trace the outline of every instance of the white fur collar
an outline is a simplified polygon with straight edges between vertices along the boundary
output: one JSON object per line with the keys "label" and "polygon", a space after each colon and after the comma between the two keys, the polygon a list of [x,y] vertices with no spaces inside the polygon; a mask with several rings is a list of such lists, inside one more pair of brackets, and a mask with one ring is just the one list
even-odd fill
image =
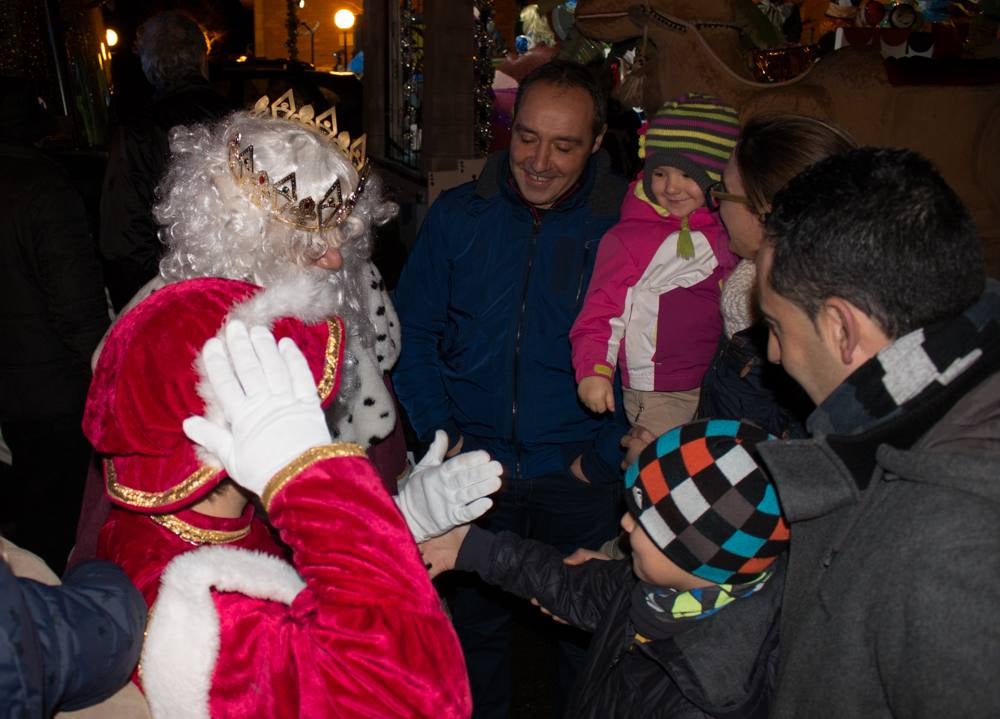
{"label": "white fur collar", "polygon": [[210,719],[210,693],[212,677],[218,656],[220,639],[219,622],[212,596],[212,589],[238,592],[255,598],[290,604],[305,585],[293,567],[279,558],[248,550],[230,547],[207,546],[179,556],[172,561],[163,573],[160,590],[151,612],[142,654],[142,678],[144,690],[154,717],[158,719]]}
{"label": "white fur collar", "polygon": [[[300,274],[277,281],[232,307],[217,333],[218,338],[224,340],[226,326],[230,320],[241,320],[247,327],[258,326],[272,327],[275,321],[284,317],[294,317],[307,324],[323,321],[334,315],[335,303],[332,294],[324,292],[324,284],[316,281],[315,276]],[[227,422],[220,402],[208,379],[201,352],[196,357],[195,366],[199,379],[197,391],[205,403],[203,414],[206,419],[220,426],[226,426]],[[205,447],[195,444],[195,450],[202,464],[220,468],[224,465],[217,456]]]}

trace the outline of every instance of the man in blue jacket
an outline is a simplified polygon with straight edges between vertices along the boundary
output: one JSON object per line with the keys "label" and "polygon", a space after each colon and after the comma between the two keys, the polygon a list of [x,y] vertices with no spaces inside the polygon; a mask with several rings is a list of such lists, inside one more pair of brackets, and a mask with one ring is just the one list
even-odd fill
{"label": "man in blue jacket", "polygon": [[[620,442],[628,429],[623,416],[589,414],[576,398],[568,333],[584,298],[601,236],[616,221],[627,181],[611,174],[607,155],[599,152],[605,129],[605,103],[595,78],[581,65],[556,60],[533,71],[521,83],[517,97],[511,148],[491,157],[478,180],[443,194],[430,209],[397,287],[396,302],[402,329],[402,353],[394,374],[395,389],[419,438],[427,442],[438,428],[447,430],[454,450],[485,449],[504,466],[505,487],[494,497],[496,505],[479,523],[492,530],[506,530],[544,541],[567,553],[579,547],[596,548],[617,533]],[[510,601],[471,577],[467,586],[457,588],[451,609],[467,660],[477,717],[507,716],[510,694],[509,661]],[[567,638],[560,653],[560,687],[569,689],[584,653]]]}

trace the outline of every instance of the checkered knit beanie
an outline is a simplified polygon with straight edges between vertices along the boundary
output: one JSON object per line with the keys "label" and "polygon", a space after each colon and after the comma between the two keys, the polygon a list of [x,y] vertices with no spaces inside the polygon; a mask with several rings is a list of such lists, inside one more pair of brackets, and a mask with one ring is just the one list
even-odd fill
{"label": "checkered knit beanie", "polygon": [[643,186],[647,197],[652,198],[651,183],[652,173],[658,166],[667,165],[678,168],[696,181],[704,192],[712,183],[720,180],[722,171],[738,139],[740,127],[736,110],[710,95],[687,94],[665,103],[651,120],[644,136],[640,138],[640,156],[645,158]]}
{"label": "checkered knit beanie", "polygon": [[626,502],[629,511],[667,558],[688,573],[717,584],[748,582],[769,567],[787,546],[789,533],[781,512],[774,486],[752,455],[755,444],[773,438],[767,432],[753,425],[733,420],[705,420],[682,425],[666,433],[649,445],[625,474]]}

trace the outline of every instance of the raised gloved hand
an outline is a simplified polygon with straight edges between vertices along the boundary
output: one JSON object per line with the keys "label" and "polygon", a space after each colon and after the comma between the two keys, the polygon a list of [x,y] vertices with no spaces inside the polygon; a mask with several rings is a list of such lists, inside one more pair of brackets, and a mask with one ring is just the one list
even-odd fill
{"label": "raised gloved hand", "polygon": [[225,328],[225,344],[217,338],[207,340],[202,355],[208,381],[219,401],[227,422],[225,427],[199,416],[188,417],[183,424],[184,433],[193,441],[216,455],[235,482],[259,495],[276,473],[307,450],[331,441],[312,374],[302,353],[290,338],[283,338],[278,344],[268,329],[256,325],[248,331],[242,322],[232,321]]}
{"label": "raised gloved hand", "polygon": [[402,513],[412,534],[418,543],[447,532],[456,526],[470,522],[485,513],[494,503],[486,496],[500,489],[502,468],[498,462],[490,460],[489,455],[481,450],[464,453],[443,461],[448,448],[448,435],[439,429],[429,449],[402,486],[396,498],[397,505]]}

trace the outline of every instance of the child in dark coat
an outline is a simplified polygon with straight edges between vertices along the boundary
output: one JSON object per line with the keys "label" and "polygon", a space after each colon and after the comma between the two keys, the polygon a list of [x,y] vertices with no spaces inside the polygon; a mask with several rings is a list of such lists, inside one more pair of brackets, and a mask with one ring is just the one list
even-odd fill
{"label": "child in dark coat", "polygon": [[484,580],[521,597],[536,599],[547,611],[573,625],[594,633],[585,668],[568,703],[567,717],[767,717],[770,677],[777,644],[777,617],[783,585],[783,559],[789,535],[772,483],[753,458],[754,445],[771,437],[760,428],[737,421],[706,420],[676,427],[648,446],[625,475],[627,511],[621,521],[632,545],[632,559],[588,562],[569,567],[555,548],[505,532],[494,534],[475,526],[464,526],[420,546],[433,575],[452,568],[477,572]]}

